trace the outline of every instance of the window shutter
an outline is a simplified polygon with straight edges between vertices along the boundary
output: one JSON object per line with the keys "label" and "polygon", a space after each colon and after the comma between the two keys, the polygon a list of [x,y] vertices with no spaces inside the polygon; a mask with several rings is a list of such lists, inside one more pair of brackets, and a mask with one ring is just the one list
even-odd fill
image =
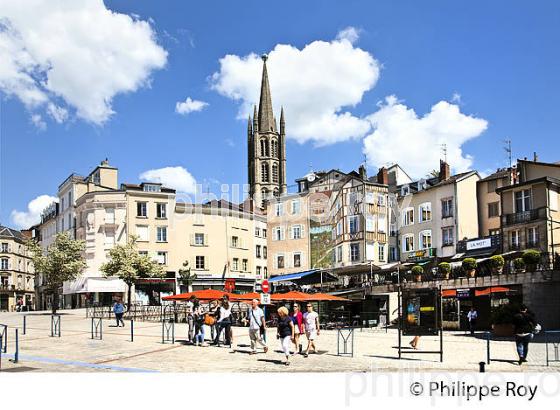
{"label": "window shutter", "polygon": [[288,235],[289,239],[294,239],[293,230],[291,225],[288,229]]}
{"label": "window shutter", "polygon": [[203,234],[204,245],[206,246],[210,245],[209,244],[208,234]]}
{"label": "window shutter", "polygon": [[300,230],[301,238],[304,238],[305,237],[304,230],[304,225],[300,225]]}

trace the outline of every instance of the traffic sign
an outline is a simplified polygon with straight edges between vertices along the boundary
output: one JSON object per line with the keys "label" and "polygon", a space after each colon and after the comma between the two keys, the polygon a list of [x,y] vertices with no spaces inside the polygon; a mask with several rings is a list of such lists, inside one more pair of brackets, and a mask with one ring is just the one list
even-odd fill
{"label": "traffic sign", "polygon": [[267,305],[271,303],[271,295],[268,293],[261,293],[260,296],[260,301],[261,305]]}
{"label": "traffic sign", "polygon": [[264,293],[269,293],[269,283],[267,279],[263,280],[261,286],[263,294]]}

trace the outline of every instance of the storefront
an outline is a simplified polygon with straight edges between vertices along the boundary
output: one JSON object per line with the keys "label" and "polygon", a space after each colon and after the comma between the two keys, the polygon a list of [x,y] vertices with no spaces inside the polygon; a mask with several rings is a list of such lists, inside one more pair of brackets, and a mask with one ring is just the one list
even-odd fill
{"label": "storefront", "polygon": [[444,328],[448,330],[468,330],[467,314],[473,306],[478,313],[477,330],[487,330],[491,328],[491,321],[493,309],[501,305],[511,303],[522,303],[522,292],[521,285],[513,285],[511,286],[495,286],[476,288],[445,289],[442,293],[443,299],[442,303],[443,323]]}

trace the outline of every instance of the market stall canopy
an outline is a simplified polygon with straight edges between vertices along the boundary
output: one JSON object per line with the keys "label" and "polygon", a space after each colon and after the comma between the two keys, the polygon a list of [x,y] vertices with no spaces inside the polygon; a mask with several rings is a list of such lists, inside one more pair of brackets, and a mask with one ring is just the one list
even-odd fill
{"label": "market stall canopy", "polygon": [[507,287],[495,286],[496,287],[491,287],[484,289],[480,289],[475,290],[475,296],[483,296],[488,295],[494,293],[503,293],[516,291]]}
{"label": "market stall canopy", "polygon": [[233,294],[230,298],[230,300],[237,301],[250,301],[254,299],[260,300],[260,296],[261,294],[257,292],[249,292],[251,293],[239,294]]}
{"label": "market stall canopy", "polygon": [[316,293],[314,294],[310,294],[311,298],[311,299],[308,300],[317,301],[333,301],[350,302],[351,300],[341,297],[329,294],[323,293]]}
{"label": "market stall canopy", "polygon": [[301,285],[319,284],[320,283],[334,282],[338,281],[338,278],[324,270],[316,269],[289,274],[276,276],[267,280],[271,283],[292,282]]}
{"label": "market stall canopy", "polygon": [[213,289],[203,289],[205,290],[200,290],[174,295],[164,297],[161,299],[168,301],[188,300],[193,296],[200,300],[214,300],[223,298],[226,294],[230,299],[234,299],[237,295],[232,294],[224,291]]}

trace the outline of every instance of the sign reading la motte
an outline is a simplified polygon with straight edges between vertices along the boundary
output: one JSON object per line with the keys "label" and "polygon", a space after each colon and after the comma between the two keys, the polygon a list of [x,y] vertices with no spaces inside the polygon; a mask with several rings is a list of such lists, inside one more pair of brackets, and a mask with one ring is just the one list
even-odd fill
{"label": "sign reading la motte", "polygon": [[263,293],[269,293],[269,283],[266,279],[262,281],[261,288]]}
{"label": "sign reading la motte", "polygon": [[267,305],[271,303],[271,295],[268,293],[261,293],[260,296],[260,303],[263,305]]}

